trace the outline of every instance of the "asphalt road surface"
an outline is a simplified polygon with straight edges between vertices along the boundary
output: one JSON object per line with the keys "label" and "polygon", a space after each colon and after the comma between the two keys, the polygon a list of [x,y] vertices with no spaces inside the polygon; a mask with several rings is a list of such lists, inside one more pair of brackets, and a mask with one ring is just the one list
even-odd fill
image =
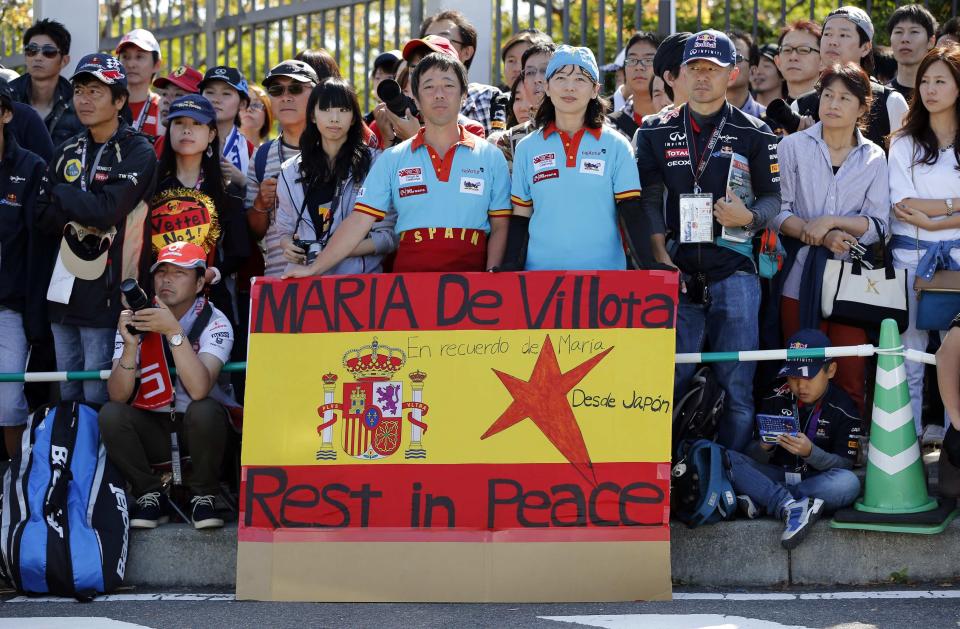
{"label": "asphalt road surface", "polygon": [[714,592],[688,591],[677,588],[673,602],[580,604],[385,604],[235,602],[231,593],[204,593],[184,591],[150,592],[129,590],[85,604],[59,599],[29,599],[8,593],[0,599],[0,629],[99,629],[249,627],[257,629],[295,627],[414,627],[418,628],[521,627],[555,628],[572,627],[692,629],[873,628],[956,628],[960,623],[960,590],[915,588],[860,590],[806,590]]}

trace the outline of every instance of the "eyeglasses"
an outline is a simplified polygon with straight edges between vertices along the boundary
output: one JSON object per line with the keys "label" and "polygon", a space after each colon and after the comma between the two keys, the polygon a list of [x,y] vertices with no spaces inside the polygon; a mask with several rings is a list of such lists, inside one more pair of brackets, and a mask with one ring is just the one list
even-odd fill
{"label": "eyeglasses", "polygon": [[24,47],[23,52],[26,57],[33,57],[41,53],[45,58],[52,59],[58,56],[60,52],[56,46],[48,44],[41,46],[35,43],[32,43]]}
{"label": "eyeglasses", "polygon": [[256,112],[264,111],[265,108],[263,103],[259,102],[254,102],[249,105],[245,108],[249,111]]}
{"label": "eyeglasses", "polygon": [[531,67],[524,70],[522,74],[524,80],[535,80],[539,76],[546,76],[546,68],[535,68]]}
{"label": "eyeglasses", "polygon": [[292,83],[286,86],[276,84],[272,85],[267,88],[267,93],[272,97],[277,98],[282,97],[286,92],[293,96],[300,96],[306,89],[304,85],[300,83]]}
{"label": "eyeglasses", "polygon": [[638,65],[642,68],[650,67],[653,62],[653,58],[645,59],[630,57],[625,59],[623,63],[625,67],[633,67]]}
{"label": "eyeglasses", "polygon": [[786,56],[795,53],[802,56],[806,56],[814,52],[820,53],[820,49],[809,46],[800,46],[796,47],[781,47],[779,51],[779,55]]}

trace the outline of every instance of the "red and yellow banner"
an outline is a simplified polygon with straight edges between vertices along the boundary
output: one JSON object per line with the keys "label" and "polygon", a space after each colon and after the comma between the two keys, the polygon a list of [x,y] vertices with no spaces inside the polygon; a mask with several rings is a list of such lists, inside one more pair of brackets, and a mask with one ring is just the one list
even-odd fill
{"label": "red and yellow banner", "polygon": [[675,274],[659,272],[517,273],[513,274],[405,274],[322,278],[283,282],[258,279],[253,288],[244,435],[238,568],[239,597],[290,600],[613,600],[669,597],[669,485],[670,429],[677,283]]}

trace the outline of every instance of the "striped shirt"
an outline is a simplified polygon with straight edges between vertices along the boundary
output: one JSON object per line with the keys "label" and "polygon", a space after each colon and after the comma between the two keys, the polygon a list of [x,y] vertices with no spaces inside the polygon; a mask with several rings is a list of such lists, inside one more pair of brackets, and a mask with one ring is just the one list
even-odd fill
{"label": "striped shirt", "polygon": [[[283,162],[290,160],[300,155],[299,149],[291,147],[281,142],[282,136],[276,140],[266,143],[259,148],[250,161],[246,177],[247,181],[245,206],[248,211],[252,211],[254,201],[259,193],[261,181],[256,177],[256,156],[260,150],[268,151],[263,179],[279,178]],[[264,237],[260,242],[260,246],[263,253],[265,264],[265,275],[269,277],[279,277],[286,267],[286,263],[280,242],[283,235],[277,227],[274,215],[275,207],[271,209],[271,222]]]}
{"label": "striped shirt", "polygon": [[[770,222],[770,227],[779,231],[782,223],[792,216],[808,221],[824,216],[860,216],[877,218],[886,230],[890,205],[887,163],[883,149],[867,139],[857,130],[857,144],[846,157],[838,172],[834,174],[828,147],[822,137],[822,123],[818,123],[808,129],[785,137],[778,145],[781,192],[781,212]],[[783,296],[798,299],[802,271],[809,247],[802,247],[784,283]],[[877,242],[878,235],[873,221],[868,221],[868,231],[858,240],[866,246]]]}

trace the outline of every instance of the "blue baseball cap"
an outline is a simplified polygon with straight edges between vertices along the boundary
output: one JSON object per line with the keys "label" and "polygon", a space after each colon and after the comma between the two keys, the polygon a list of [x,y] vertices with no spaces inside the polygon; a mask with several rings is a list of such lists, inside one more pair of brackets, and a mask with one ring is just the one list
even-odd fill
{"label": "blue baseball cap", "polygon": [[188,117],[201,123],[208,125],[216,119],[216,112],[209,100],[202,96],[197,94],[189,94],[176,99],[170,106],[166,120],[169,121],[179,117]]}
{"label": "blue baseball cap", "polygon": [[595,83],[599,83],[599,71],[596,59],[593,53],[589,48],[583,47],[574,47],[567,45],[561,45],[556,50],[551,57],[546,70],[546,79],[548,80],[560,69],[566,66],[571,65],[577,66],[581,68],[589,74]]}
{"label": "blue baseball cap", "polygon": [[682,61],[683,66],[694,60],[707,60],[721,67],[728,67],[736,63],[737,55],[736,48],[728,36],[719,31],[710,29],[696,33],[686,41]]}
{"label": "blue baseball cap", "polygon": [[104,53],[95,53],[86,55],[80,59],[70,81],[74,81],[79,77],[85,75],[92,76],[104,84],[111,85],[117,84],[125,88],[127,87],[127,80],[125,68],[115,57]]}
{"label": "blue baseball cap", "polygon": [[[811,378],[815,377],[825,365],[831,362],[831,358],[796,358],[785,360],[778,373],[778,377],[788,377]],[[788,349],[826,348],[830,346],[830,340],[824,333],[816,329],[802,329],[788,339]]]}

